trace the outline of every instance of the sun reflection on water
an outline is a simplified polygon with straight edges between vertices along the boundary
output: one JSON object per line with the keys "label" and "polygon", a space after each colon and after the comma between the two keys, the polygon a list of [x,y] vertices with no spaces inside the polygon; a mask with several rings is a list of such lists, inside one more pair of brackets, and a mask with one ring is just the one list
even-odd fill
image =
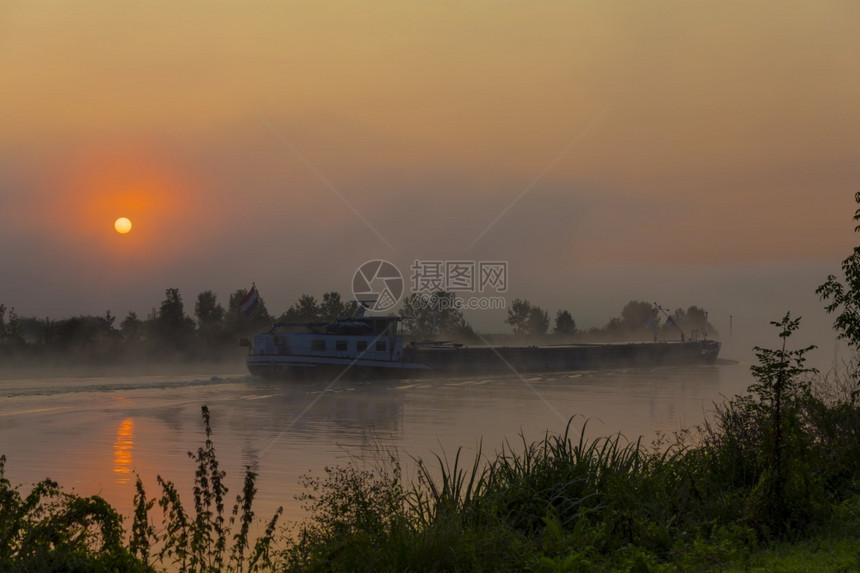
{"label": "sun reflection on water", "polygon": [[114,466],[113,471],[115,475],[115,483],[124,484],[129,482],[132,471],[132,467],[133,455],[132,457],[133,444],[134,422],[132,418],[127,418],[122,421],[117,430],[117,436],[114,445]]}

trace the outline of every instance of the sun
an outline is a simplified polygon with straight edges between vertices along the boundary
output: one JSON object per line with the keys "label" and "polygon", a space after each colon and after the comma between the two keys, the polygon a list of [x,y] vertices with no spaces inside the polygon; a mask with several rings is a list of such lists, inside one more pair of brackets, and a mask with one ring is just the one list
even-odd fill
{"label": "sun", "polygon": [[117,232],[121,234],[127,234],[132,228],[132,223],[129,218],[124,217],[120,217],[114,222],[114,227]]}

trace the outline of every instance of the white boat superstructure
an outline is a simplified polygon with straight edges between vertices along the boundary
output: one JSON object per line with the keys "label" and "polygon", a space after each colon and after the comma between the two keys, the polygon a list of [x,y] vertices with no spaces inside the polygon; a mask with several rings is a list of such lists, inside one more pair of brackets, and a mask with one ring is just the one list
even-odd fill
{"label": "white boat superstructure", "polygon": [[250,348],[246,362],[251,373],[270,378],[318,377],[326,375],[337,376],[349,373],[350,377],[366,375],[404,376],[410,373],[429,369],[426,365],[404,360],[403,341],[397,330],[399,317],[373,317],[363,316],[358,318],[340,319],[330,323],[277,323],[267,332],[256,335],[252,343],[246,340],[241,343]]}

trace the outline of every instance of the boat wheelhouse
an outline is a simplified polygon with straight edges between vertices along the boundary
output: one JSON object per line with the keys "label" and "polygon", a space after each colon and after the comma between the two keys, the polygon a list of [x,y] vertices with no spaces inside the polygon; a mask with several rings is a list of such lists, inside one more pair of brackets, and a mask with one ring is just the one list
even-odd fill
{"label": "boat wheelhouse", "polygon": [[348,373],[351,377],[360,376],[384,376],[405,377],[430,367],[404,359],[403,339],[398,332],[399,317],[362,316],[355,318],[340,318],[332,322],[304,323],[278,322],[267,332],[256,335],[252,343],[245,338],[241,343],[250,348],[246,363],[251,374],[269,378],[299,378],[338,377]]}

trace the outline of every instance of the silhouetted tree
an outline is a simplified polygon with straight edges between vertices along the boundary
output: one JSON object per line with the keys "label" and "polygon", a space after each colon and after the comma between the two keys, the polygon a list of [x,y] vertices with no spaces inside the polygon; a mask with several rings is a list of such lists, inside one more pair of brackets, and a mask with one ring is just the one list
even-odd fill
{"label": "silhouetted tree", "polygon": [[332,321],[340,317],[350,317],[354,316],[358,313],[359,305],[356,301],[343,302],[341,295],[337,292],[333,291],[323,294],[323,300],[319,307],[319,317],[325,321]]}
{"label": "silhouetted tree", "polygon": [[31,317],[17,317],[15,329],[19,340],[16,344],[21,348],[28,346],[43,346],[45,339],[44,335],[45,329],[45,321]]}
{"label": "silhouetted tree", "polygon": [[657,309],[663,313],[666,317],[665,321],[659,328],[660,334],[665,338],[677,338],[686,339],[687,336],[694,338],[716,335],[716,331],[707,319],[708,315],[707,311],[695,305],[691,306],[686,310],[679,308],[674,311],[670,316],[665,309],[659,305],[655,305]]}
{"label": "silhouetted tree", "polygon": [[559,310],[556,315],[553,332],[557,335],[564,336],[569,336],[575,334],[577,330],[575,321],[569,311],[565,310]]}
{"label": "silhouetted tree", "polygon": [[608,335],[609,337],[613,337],[622,336],[623,327],[623,323],[621,319],[617,317],[612,317],[607,324],[603,329],[596,329],[595,333],[602,337],[604,335]]}
{"label": "silhouetted tree", "polygon": [[279,317],[279,321],[290,322],[318,322],[323,320],[320,306],[314,295],[303,294],[296,303],[295,303]]}
{"label": "silhouetted tree", "polygon": [[439,291],[430,295],[423,293],[412,293],[405,301],[398,314],[403,320],[403,328],[405,333],[413,337],[425,339],[434,337],[453,338],[460,340],[476,338],[474,332],[465,320],[458,298],[454,292]]}
{"label": "silhouetted tree", "polygon": [[622,310],[621,317],[623,327],[632,332],[647,330],[652,330],[656,325],[659,320],[655,310],[651,304],[646,302],[633,300],[628,302]]}
{"label": "silhouetted tree", "polygon": [[627,340],[653,334],[660,324],[660,319],[657,315],[657,311],[650,303],[632,300],[623,307],[620,318],[615,317],[611,319],[604,329],[605,337],[610,339]]}
{"label": "silhouetted tree", "polygon": [[217,302],[217,296],[209,289],[198,294],[197,301],[195,305],[195,317],[197,318],[198,328],[203,329],[209,326],[216,325],[220,326],[225,314],[224,308]]}
{"label": "silhouetted tree", "polygon": [[756,398],[748,402],[751,408],[760,412],[770,419],[769,427],[763,434],[765,441],[762,449],[767,455],[767,468],[756,489],[757,512],[777,534],[784,533],[795,513],[807,511],[804,506],[810,507],[809,478],[798,479],[798,473],[791,470],[789,456],[801,457],[806,448],[797,446],[793,441],[804,441],[808,438],[798,418],[797,405],[809,393],[809,383],[803,375],[817,371],[805,366],[806,359],[805,355],[817,347],[811,346],[793,350],[787,350],[787,340],[799,327],[800,318],[792,319],[788,311],[780,321],[770,323],[780,329],[781,349],[754,347],[759,364],[749,367],[757,382],[749,386],[748,391]]}
{"label": "silhouetted tree", "polygon": [[96,360],[104,362],[112,362],[118,359],[121,340],[120,334],[112,325],[113,320],[109,312],[104,316],[82,315],[58,321],[51,321],[46,319],[44,338],[46,349],[58,355],[66,356],[74,355],[83,360]]}
{"label": "silhouetted tree", "polygon": [[216,295],[209,289],[198,294],[197,301],[195,305],[195,315],[197,319],[198,329],[198,338],[205,346],[203,350],[204,354],[212,354],[216,357],[220,351],[216,344],[224,341],[224,321],[225,311],[223,307],[218,303]]}
{"label": "silhouetted tree", "polygon": [[12,347],[19,347],[24,343],[18,331],[18,318],[15,312],[14,308],[8,310],[8,314],[6,305],[0,305],[0,346],[4,346],[8,349]]}
{"label": "silhouetted tree", "polygon": [[549,327],[550,321],[548,312],[538,306],[531,304],[528,300],[516,298],[511,303],[506,321],[513,328],[515,336],[532,336],[545,334]]}
{"label": "silhouetted tree", "polygon": [[127,315],[120,324],[120,332],[124,339],[129,343],[138,343],[142,341],[143,337],[144,325],[135,312],[129,311]]}
{"label": "silhouetted tree", "polygon": [[681,314],[675,320],[676,324],[685,332],[690,333],[697,332],[701,335],[708,335],[717,334],[712,325],[708,321],[708,313],[702,308],[694,305],[689,307],[685,312],[680,309],[676,310],[676,315]]}
{"label": "silhouetted tree", "polygon": [[531,311],[531,304],[525,299],[515,298],[511,303],[507,312],[508,316],[505,322],[513,327],[514,335],[519,336],[525,335],[528,330],[528,322]]}
{"label": "silhouetted tree", "polygon": [[168,288],[165,292],[165,298],[162,302],[155,318],[155,330],[160,339],[161,345],[181,349],[185,349],[194,331],[194,321],[185,314],[182,298],[178,288]]}
{"label": "silhouetted tree", "polygon": [[528,326],[528,335],[542,335],[547,332],[550,324],[550,319],[547,311],[537,306],[533,306],[530,311],[527,324]]}

